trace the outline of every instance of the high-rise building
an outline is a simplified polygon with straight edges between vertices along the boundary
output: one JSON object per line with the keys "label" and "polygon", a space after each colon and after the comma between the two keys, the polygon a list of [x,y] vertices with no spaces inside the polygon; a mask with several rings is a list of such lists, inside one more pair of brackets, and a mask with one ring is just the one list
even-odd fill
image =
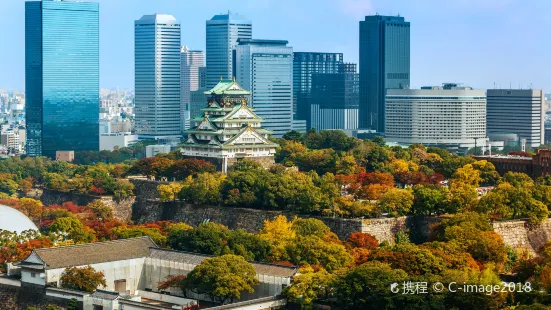
{"label": "high-rise building", "polygon": [[335,129],[354,130],[358,128],[359,78],[356,64],[349,63],[341,65],[341,69],[342,73],[316,73],[312,75],[312,86],[311,123],[311,127],[320,130],[330,130]]}
{"label": "high-rise building", "polygon": [[360,86],[359,121],[360,128],[374,130],[378,132],[384,132],[385,126],[385,99],[386,89],[410,88],[410,23],[401,17],[374,15],[376,16],[366,16],[364,21],[360,21],[360,33],[359,64]]}
{"label": "high-rise building", "polygon": [[288,41],[282,40],[240,40],[237,49],[237,82],[246,89],[250,89],[252,93],[252,105],[258,115],[266,121],[264,126],[268,129],[273,131],[275,137],[281,137],[287,132],[294,128],[293,123],[292,103],[293,95],[293,52],[292,47],[287,46]]}
{"label": "high-rise building", "polygon": [[220,79],[231,79],[236,76],[235,57],[235,51],[238,39],[252,39],[252,22],[241,15],[227,13],[229,14],[216,15],[210,20],[206,21],[206,54],[207,76],[207,88],[210,89],[217,85]]}
{"label": "high-rise building", "polygon": [[443,147],[453,150],[463,152],[471,148],[487,145],[486,130],[486,96],[484,90],[473,90],[472,88],[450,83],[440,87],[424,87],[420,89],[388,89],[386,99],[386,118],[385,127],[386,140],[407,145],[416,144],[431,145]]}
{"label": "high-rise building", "polygon": [[99,7],[98,3],[58,1],[27,1],[25,5],[25,69],[27,144],[27,154],[31,156],[47,156],[55,159],[56,151],[63,150],[81,151],[86,150],[99,150]]}
{"label": "high-rise building", "polygon": [[544,117],[544,94],[542,90],[498,89],[489,89],[487,92],[487,129],[488,135],[502,133],[513,133],[518,135],[520,139],[526,139],[527,146],[535,147],[539,147],[545,142]]}
{"label": "high-rise building", "polygon": [[180,81],[180,24],[172,15],[154,14],[152,15],[145,15],[140,19],[135,21],[135,122],[136,132],[141,138],[152,139],[163,139],[181,136]]}
{"label": "high-rise building", "polygon": [[181,87],[181,117],[183,128],[181,129],[188,129],[189,127],[190,112],[191,92],[196,91],[200,88],[200,68],[204,68],[204,51],[198,51],[190,50],[186,45],[181,48],[181,75],[180,79]]}
{"label": "high-rise building", "polygon": [[328,53],[306,52],[295,52],[293,59],[293,110],[294,118],[300,120],[305,120],[308,129],[312,127],[311,120],[312,90],[312,74],[333,74],[342,72],[343,64],[343,53]]}

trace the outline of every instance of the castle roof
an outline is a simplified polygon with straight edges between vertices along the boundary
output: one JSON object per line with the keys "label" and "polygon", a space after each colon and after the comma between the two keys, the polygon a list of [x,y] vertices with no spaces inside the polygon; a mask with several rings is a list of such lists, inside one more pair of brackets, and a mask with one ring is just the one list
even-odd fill
{"label": "castle roof", "polygon": [[245,90],[238,85],[235,80],[236,79],[230,80],[224,80],[222,79],[215,87],[210,90],[204,92],[204,94],[209,95],[213,94],[216,95],[248,95],[252,94],[249,91]]}

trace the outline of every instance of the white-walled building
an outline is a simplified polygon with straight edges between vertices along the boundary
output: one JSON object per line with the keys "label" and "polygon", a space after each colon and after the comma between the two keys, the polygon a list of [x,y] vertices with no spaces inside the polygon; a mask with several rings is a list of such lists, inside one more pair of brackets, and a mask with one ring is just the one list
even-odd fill
{"label": "white-walled building", "polygon": [[487,143],[486,132],[486,92],[450,83],[440,87],[424,87],[420,89],[388,89],[386,97],[385,132],[387,141],[403,144],[413,144],[434,145],[464,151],[477,146],[481,147]]}
{"label": "white-walled building", "polygon": [[[188,292],[187,297],[183,299],[181,290],[177,288],[168,289],[171,295],[162,295],[157,284],[166,280],[168,276],[186,275],[204,260],[213,256],[169,250],[160,248],[148,237],[134,238],[54,248],[35,249],[28,257],[18,264],[21,272],[21,287],[38,289],[48,286],[46,291],[49,296],[69,299],[75,297],[84,303],[84,309],[98,309],[93,307],[99,303],[106,309],[118,309],[114,304],[124,303],[124,309],[157,309],[148,307],[146,300],[155,300],[180,306],[188,305],[194,300],[211,300],[206,296]],[[239,301],[243,301],[279,295],[285,287],[291,284],[291,280],[297,271],[297,267],[292,267],[251,262],[256,272],[259,283],[252,294],[244,292]],[[89,265],[105,276],[106,286],[88,296],[74,291],[57,288],[61,285],[60,279],[67,267],[85,267]]]}
{"label": "white-walled building", "polygon": [[130,133],[112,133],[108,134],[100,134],[100,151],[102,150],[113,151],[116,147],[120,148],[127,147],[131,146],[139,141],[138,136]]}

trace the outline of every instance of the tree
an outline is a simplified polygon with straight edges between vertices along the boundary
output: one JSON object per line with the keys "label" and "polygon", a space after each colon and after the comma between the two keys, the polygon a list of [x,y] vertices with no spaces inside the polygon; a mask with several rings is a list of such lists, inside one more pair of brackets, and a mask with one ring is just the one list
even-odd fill
{"label": "tree", "polygon": [[33,186],[33,179],[31,178],[25,178],[27,179],[22,179],[18,181],[18,189],[26,195],[32,190]]}
{"label": "tree", "polygon": [[94,200],[94,201],[87,205],[87,207],[91,209],[95,216],[97,218],[103,221],[109,220],[113,218],[113,210],[102,202],[101,200]]}
{"label": "tree", "polygon": [[449,193],[447,188],[436,185],[425,185],[421,184],[413,187],[414,202],[412,208],[412,213],[415,215],[430,215],[435,213],[438,214],[443,213],[447,204]]}
{"label": "tree", "polygon": [[49,231],[56,234],[61,237],[65,240],[72,240],[76,243],[88,243],[93,242],[96,238],[93,230],[88,227],[83,225],[79,219],[72,217],[60,217],[53,221],[49,228]]}
{"label": "tree", "polygon": [[293,228],[293,224],[295,220],[288,221],[286,217],[281,214],[272,220],[264,220],[264,225],[259,234],[259,237],[268,242],[272,245],[272,250],[271,257],[272,261],[280,261],[288,259],[286,251],[286,246],[296,241],[296,232]]}
{"label": "tree", "polygon": [[385,212],[389,213],[394,216],[403,216],[409,214],[414,201],[414,197],[410,190],[404,189],[391,188],[383,194],[378,202],[379,207]]}
{"label": "tree", "polygon": [[169,235],[167,242],[168,246],[173,249],[199,253],[213,255],[221,255],[227,242],[229,231],[225,226],[210,222],[201,224],[196,229],[188,230],[178,230]]}
{"label": "tree", "polygon": [[451,182],[458,182],[470,185],[477,188],[482,180],[480,176],[481,172],[480,171],[475,169],[472,164],[468,164],[458,169],[457,169],[453,176],[453,181]]}
{"label": "tree", "polygon": [[206,294],[210,296],[213,302],[218,302],[222,304],[229,300],[232,303],[241,297],[242,292],[247,291],[250,293],[254,293],[254,286],[258,284],[255,271],[251,264],[247,262],[244,258],[234,255],[224,255],[222,256],[203,260],[200,265],[196,266],[187,276],[183,281],[181,287],[183,291],[189,290],[199,294]]}
{"label": "tree", "polygon": [[282,138],[286,140],[295,141],[300,141],[302,138],[302,134],[299,132],[295,130],[291,130],[284,134]]}
{"label": "tree", "polygon": [[112,233],[112,238],[117,239],[126,239],[139,237],[148,236],[158,245],[163,245],[167,243],[167,237],[161,233],[160,228],[138,226],[130,227],[123,226],[119,226],[112,229],[111,235]]}
{"label": "tree", "polygon": [[71,298],[68,303],[67,310],[78,310],[78,300],[75,298]]}
{"label": "tree", "polygon": [[367,233],[357,232],[351,234],[347,240],[347,242],[351,247],[356,248],[362,248],[369,249],[369,250],[377,248],[379,244],[378,240],[373,236]]}
{"label": "tree", "polygon": [[407,273],[400,269],[393,269],[387,264],[379,262],[368,262],[352,269],[338,278],[335,286],[336,288],[335,294],[337,299],[337,303],[344,309],[399,309],[393,303],[392,294],[389,289],[392,283],[401,283],[408,278]]}
{"label": "tree", "polygon": [[335,274],[331,274],[322,268],[316,271],[310,266],[305,266],[299,269],[298,275],[294,277],[292,285],[284,289],[282,293],[287,298],[289,302],[299,304],[302,309],[311,309],[312,303],[319,298],[327,298],[329,294],[333,289],[333,283],[335,278]]}
{"label": "tree", "polygon": [[120,200],[131,196],[135,193],[133,193],[134,188],[134,184],[127,180],[123,179],[118,179],[115,181],[113,193],[115,199]]}
{"label": "tree", "polygon": [[178,198],[179,194],[184,186],[182,183],[178,183],[174,182],[176,183],[164,184],[160,185],[157,187],[161,201],[164,202],[170,201],[174,201]]}
{"label": "tree", "polygon": [[211,163],[206,161],[193,158],[177,160],[175,160],[168,170],[169,175],[177,180],[183,180],[190,176],[194,177],[202,173],[208,172],[209,173],[216,173],[216,167]]}
{"label": "tree", "polygon": [[226,177],[222,174],[203,173],[199,175],[195,179],[188,177],[183,183],[183,187],[178,196],[182,199],[197,204],[202,204],[219,205],[222,201],[222,192],[221,194],[222,185]]}
{"label": "tree", "polygon": [[298,160],[301,155],[307,153],[307,148],[302,143],[292,140],[287,141],[283,141],[278,148],[275,155],[275,161],[287,167],[291,167],[297,165]]}
{"label": "tree", "polygon": [[292,228],[296,233],[297,235],[302,236],[315,236],[320,238],[324,238],[331,233],[330,228],[321,221],[321,220],[313,218],[307,218],[305,219],[297,219],[293,221]]}
{"label": "tree", "polygon": [[15,194],[18,188],[18,183],[12,180],[7,178],[2,178],[4,179],[0,179],[0,192],[7,193],[5,194],[11,195]]}
{"label": "tree", "polygon": [[19,209],[20,211],[29,217],[33,220],[36,221],[40,220],[40,219],[42,212],[43,205],[41,201],[30,198],[21,198],[18,203]]}
{"label": "tree", "polygon": [[64,272],[60,278],[62,287],[65,288],[88,292],[93,292],[100,286],[106,287],[107,286],[103,272],[97,272],[92,266],[88,265],[88,266],[80,268],[76,267],[70,267],[66,268]]}
{"label": "tree", "polygon": [[296,265],[303,265],[307,264],[312,265],[320,265],[325,268],[328,272],[332,272],[343,267],[351,265],[354,261],[351,255],[347,252],[345,247],[341,244],[337,242],[327,241],[318,237],[313,235],[307,236],[299,236],[295,243],[288,244],[286,248],[290,261]]}

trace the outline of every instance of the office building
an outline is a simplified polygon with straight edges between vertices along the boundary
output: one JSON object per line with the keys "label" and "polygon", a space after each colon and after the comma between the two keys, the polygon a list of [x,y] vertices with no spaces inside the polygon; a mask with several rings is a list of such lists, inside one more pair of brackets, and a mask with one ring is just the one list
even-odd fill
{"label": "office building", "polygon": [[149,145],[147,146],[146,147],[146,158],[154,157],[158,154],[169,154],[171,150],[171,146],[169,145]]}
{"label": "office building", "polygon": [[410,84],[410,23],[405,21],[404,17],[384,16],[376,15],[374,16],[366,16],[365,20],[360,22],[359,72],[360,78],[359,124],[361,128],[374,130],[378,132],[384,132],[385,126],[385,89],[409,88]]}
{"label": "office building", "polygon": [[135,21],[135,127],[140,139],[165,139],[181,137],[180,80],[180,24],[172,15],[154,14],[152,15],[145,15],[140,19]]}
{"label": "office building", "polygon": [[342,73],[343,65],[343,53],[327,53],[305,52],[295,52],[293,59],[293,111],[294,119],[306,121],[306,126],[308,129],[312,127],[311,122],[312,88],[312,74],[333,74]]}
{"label": "office building", "polygon": [[487,130],[488,134],[503,133],[513,133],[518,135],[520,139],[526,139],[528,146],[533,148],[540,147],[545,141],[544,118],[544,94],[542,90],[498,89],[489,89],[487,92]]}
{"label": "office building", "polygon": [[288,41],[282,40],[258,40],[240,40],[237,49],[237,81],[244,89],[251,89],[252,105],[257,114],[265,120],[264,127],[274,132],[274,137],[281,137],[293,128],[293,115],[292,111],[293,93],[293,54],[292,47],[287,46]]}
{"label": "office building", "polygon": [[216,15],[210,20],[206,21],[206,54],[207,76],[207,83],[206,88],[210,89],[216,86],[221,79],[231,79],[236,76],[235,57],[235,50],[239,39],[252,39],[252,22],[246,18],[242,16],[228,12],[228,14]]}
{"label": "office building", "polygon": [[27,154],[31,156],[46,156],[54,158],[57,150],[92,151],[99,151],[99,3],[63,1],[27,1],[25,5],[25,76],[27,143]]}
{"label": "office building", "polygon": [[200,77],[200,68],[204,68],[204,51],[198,51],[190,50],[186,45],[181,48],[181,78],[181,117],[183,129],[184,130],[189,128],[191,92],[199,89],[200,87],[199,83]]}
{"label": "office building", "polygon": [[473,90],[472,88],[450,83],[440,87],[424,87],[420,89],[388,89],[386,99],[386,115],[385,132],[387,141],[407,145],[419,143],[428,146],[438,146],[462,152],[472,148],[487,145],[486,130],[486,96],[484,90]]}
{"label": "office building", "polygon": [[112,151],[118,148],[122,148],[131,146],[138,142],[138,136],[130,133],[109,133],[105,134],[100,134],[100,150],[103,151],[103,150]]}
{"label": "office building", "polygon": [[356,64],[343,64],[341,69],[342,73],[316,73],[312,75],[312,92],[311,117],[311,127],[320,130],[330,130],[334,129],[349,130],[354,130],[358,129],[359,80]]}

